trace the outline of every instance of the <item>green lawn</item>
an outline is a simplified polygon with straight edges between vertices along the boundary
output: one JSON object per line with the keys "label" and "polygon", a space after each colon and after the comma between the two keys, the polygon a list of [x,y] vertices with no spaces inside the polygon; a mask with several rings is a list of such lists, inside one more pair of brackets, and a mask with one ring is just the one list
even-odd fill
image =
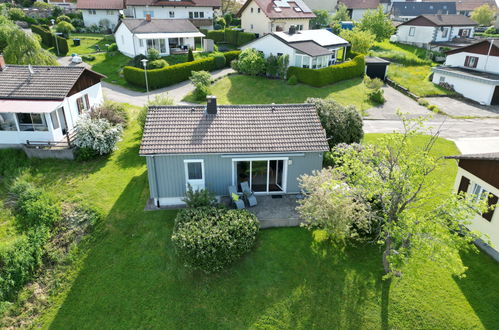
{"label": "green lawn", "polygon": [[137,90],[144,90],[137,87],[130,85],[124,78],[121,73],[123,67],[129,64],[130,58],[116,51],[117,52],[102,53],[94,54],[96,60],[86,62],[92,65],[92,70],[98,72],[107,76],[107,77],[104,81],[115,84],[123,86],[130,89]]}
{"label": "green lawn", "polygon": [[[66,328],[110,329],[119,328],[176,328],[199,329],[270,328],[316,328],[389,329],[499,328],[499,319],[494,302],[499,301],[499,265],[483,254],[462,256],[463,263],[469,267],[468,277],[459,279],[431,264],[422,265],[418,272],[393,283],[389,292],[382,281],[381,253],[378,247],[361,245],[348,247],[343,251],[313,242],[309,232],[302,228],[270,229],[261,231],[255,250],[224,272],[213,275],[187,272],[175,257],[170,239],[175,211],[143,212],[149,194],[145,162],[138,154],[140,138],[136,122],[132,121],[117,151],[108,158],[81,163],[57,160],[31,160],[23,175],[64,200],[90,200],[105,213],[105,224],[86,257],[69,277],[73,279],[72,285],[50,300],[52,306],[39,321],[40,326],[53,329]],[[442,175],[442,189],[450,189],[456,170],[455,162],[449,159],[437,175]],[[444,155],[457,153],[453,142],[440,139],[434,152]],[[375,143],[382,135],[367,134],[365,143]],[[422,138],[413,142],[418,145],[424,142]],[[0,198],[6,198],[4,186]]]}
{"label": "green lawn", "polygon": [[[106,44],[111,44],[115,42],[113,35],[95,34],[89,34],[85,33],[75,34],[70,34],[68,41],[69,50],[68,55],[69,56],[74,53],[81,55],[91,54],[97,52],[96,46],[98,46],[101,52],[107,51],[107,47]],[[81,39],[80,40],[80,46],[74,46],[73,39],[77,38]],[[55,54],[57,50],[53,47],[48,49]]]}
{"label": "green lawn", "polygon": [[390,60],[394,62],[401,63],[408,65],[431,65],[434,63],[429,59],[427,57],[427,50],[413,46],[399,43],[392,43],[387,40],[375,43],[369,52],[369,55],[374,56],[382,57]]}
{"label": "green lawn", "polygon": [[[328,98],[332,98],[345,105],[354,104],[361,112],[370,108],[375,105],[368,100],[367,90],[362,82],[362,79],[358,78],[339,82],[329,86],[318,88],[302,84],[292,86],[287,84],[286,81],[269,79],[262,77],[256,77],[241,75],[231,75],[216,82],[211,89],[211,93],[217,96],[219,104],[253,104],[282,103],[303,103],[308,97]],[[184,98],[184,101],[193,102],[197,102],[194,98],[192,93]]]}
{"label": "green lawn", "polygon": [[428,79],[431,72],[430,66],[425,65],[415,66],[406,66],[394,63],[389,65],[387,74],[389,78],[401,85],[409,89],[409,91],[421,97],[427,96],[444,95],[450,95],[451,92],[435,84]]}

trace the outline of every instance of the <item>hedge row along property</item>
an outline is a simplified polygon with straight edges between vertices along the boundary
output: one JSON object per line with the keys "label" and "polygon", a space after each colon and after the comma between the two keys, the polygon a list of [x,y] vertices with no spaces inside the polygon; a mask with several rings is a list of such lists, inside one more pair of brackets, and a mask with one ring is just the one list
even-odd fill
{"label": "hedge row along property", "polygon": [[[150,89],[155,89],[172,85],[189,79],[192,71],[198,71],[202,70],[209,71],[213,71],[225,67],[229,67],[232,60],[236,59],[241,51],[232,51],[223,53],[224,61],[219,60],[221,56],[214,56],[189,62],[178,64],[158,69],[147,70],[148,85]],[[123,70],[124,78],[131,84],[146,88],[144,70],[139,68],[129,66],[125,66]]]}
{"label": "hedge row along property", "polygon": [[201,29],[200,31],[205,34],[207,39],[212,39],[216,43],[222,43],[224,42],[236,46],[241,46],[246,44],[256,39],[256,35],[253,33],[242,32],[240,31],[228,29],[222,30],[209,30],[211,31]]}
{"label": "hedge row along property", "polygon": [[68,40],[59,36],[55,36],[50,30],[49,26],[37,25],[32,25],[31,28],[32,32],[40,36],[41,38],[41,43],[46,47],[56,47],[54,41],[54,37],[57,41],[57,44],[59,53],[58,56],[66,56],[69,51]]}
{"label": "hedge row along property", "polygon": [[295,76],[299,82],[316,87],[322,87],[340,81],[350,79],[356,77],[360,77],[365,71],[365,64],[364,55],[356,55],[352,60],[339,64],[320,69],[314,69],[295,67],[289,67],[287,74],[287,77]]}

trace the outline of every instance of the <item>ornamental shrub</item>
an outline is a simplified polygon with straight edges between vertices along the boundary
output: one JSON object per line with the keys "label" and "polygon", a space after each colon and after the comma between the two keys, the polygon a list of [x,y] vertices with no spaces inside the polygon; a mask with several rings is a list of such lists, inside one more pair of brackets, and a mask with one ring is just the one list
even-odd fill
{"label": "ornamental shrub", "polygon": [[240,50],[235,50],[237,51],[232,51],[224,52],[223,54],[226,60],[225,66],[230,67],[232,61],[237,59],[239,56],[241,52]]}
{"label": "ornamental shrub", "polygon": [[225,67],[226,63],[226,59],[223,53],[216,53],[212,55],[215,60],[215,68],[217,69],[221,69]]}
{"label": "ornamental shrub", "polygon": [[10,8],[8,11],[9,18],[13,21],[22,21],[26,19],[26,15],[22,9],[20,8]]}
{"label": "ornamental shrub", "polygon": [[370,92],[368,94],[369,99],[375,103],[379,104],[383,104],[387,101],[386,100],[384,96],[384,92],[382,89],[378,89]]}
{"label": "ornamental shrub", "polygon": [[108,120],[103,118],[93,119],[87,115],[83,115],[78,121],[75,127],[75,134],[74,145],[79,148],[88,148],[96,151],[98,155],[110,154],[115,148],[116,143],[119,141],[122,133],[122,126],[120,125],[113,126]]}
{"label": "ornamental shrub", "polygon": [[183,200],[186,204],[186,208],[195,208],[213,206],[217,206],[217,201],[215,197],[215,194],[206,189],[198,190],[193,190],[191,185],[189,183],[185,196]]}
{"label": "ornamental shrub", "polygon": [[212,77],[210,73],[206,71],[193,71],[191,76],[190,79],[194,86],[195,86],[194,95],[197,100],[202,100],[206,99],[206,96],[210,94],[210,88]]}
{"label": "ornamental shrub", "polygon": [[199,208],[187,208],[180,211],[177,215],[171,239],[176,253],[186,266],[192,269],[202,270],[207,273],[219,271],[239,259],[246,253],[250,251],[255,244],[259,227],[259,223],[255,215],[246,210],[230,210],[214,207],[201,207]]}
{"label": "ornamental shrub", "polygon": [[154,60],[149,62],[147,66],[148,66],[149,69],[159,69],[168,66],[168,62],[166,60],[162,59],[157,59],[159,60]]}
{"label": "ornamental shrub", "polygon": [[365,71],[365,63],[363,55],[357,55],[352,60],[339,64],[320,69],[314,69],[294,67],[288,67],[287,76],[295,75],[299,82],[316,87],[322,87],[340,81],[362,76]]}
{"label": "ornamental shrub", "polygon": [[309,98],[305,102],[315,104],[322,125],[326,132],[330,148],[331,148],[340,143],[359,143],[364,136],[363,127],[363,119],[354,105],[344,106],[331,99]]}
{"label": "ornamental shrub", "polygon": [[278,61],[277,56],[275,56],[272,54],[270,54],[266,59],[266,76],[271,78],[275,78],[277,77],[278,67]]}
{"label": "ornamental shrub", "polygon": [[108,48],[109,53],[110,52],[113,52],[118,50],[117,44],[114,42],[115,43],[111,43]]}
{"label": "ornamental shrub", "polygon": [[149,107],[152,106],[162,106],[173,105],[174,101],[169,97],[167,93],[163,93],[165,94],[160,94],[155,96],[152,100],[148,101],[141,109],[137,117],[137,120],[139,124],[141,131],[143,131],[145,124]]}
{"label": "ornamental shrub", "polygon": [[56,38],[59,51],[59,56],[66,56],[69,51],[68,39],[58,36]]}
{"label": "ornamental shrub", "polygon": [[147,51],[148,56],[148,60],[151,61],[157,60],[161,59],[161,58],[160,54],[158,50],[154,48],[149,48]]}
{"label": "ornamental shrub", "polygon": [[44,46],[49,47],[53,46],[54,44],[54,36],[45,26],[37,25],[32,25],[31,27],[31,31],[41,37],[41,42]]}
{"label": "ornamental shrub", "polygon": [[187,62],[191,62],[194,61],[194,56],[191,48],[190,47],[188,51]]}
{"label": "ornamental shrub", "polygon": [[114,102],[109,100],[105,100],[102,104],[95,108],[91,110],[89,114],[92,119],[105,119],[109,121],[113,125],[121,125],[122,127],[126,127],[128,122],[129,117],[125,107],[122,103]]}
{"label": "ornamental shrub", "polygon": [[295,77],[294,75],[290,77],[287,82],[289,86],[290,85],[297,85],[298,81],[296,77],[296,75]]}
{"label": "ornamental shrub", "polygon": [[259,75],[265,72],[266,63],[263,54],[256,50],[252,48],[244,49],[239,56],[238,63],[238,71],[243,74],[252,75],[254,76]]}
{"label": "ornamental shrub", "polygon": [[57,16],[56,23],[59,23],[63,21],[70,23],[71,23],[71,18],[65,15],[62,15],[58,17]]}

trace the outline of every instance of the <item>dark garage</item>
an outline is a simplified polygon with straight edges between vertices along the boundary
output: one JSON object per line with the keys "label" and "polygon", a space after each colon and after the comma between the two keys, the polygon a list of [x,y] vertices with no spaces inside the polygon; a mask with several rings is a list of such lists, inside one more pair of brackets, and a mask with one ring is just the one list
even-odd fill
{"label": "dark garage", "polygon": [[366,70],[366,75],[370,77],[371,78],[378,78],[384,81],[386,77],[387,67],[390,63],[390,62],[381,58],[377,57],[366,56],[365,58]]}

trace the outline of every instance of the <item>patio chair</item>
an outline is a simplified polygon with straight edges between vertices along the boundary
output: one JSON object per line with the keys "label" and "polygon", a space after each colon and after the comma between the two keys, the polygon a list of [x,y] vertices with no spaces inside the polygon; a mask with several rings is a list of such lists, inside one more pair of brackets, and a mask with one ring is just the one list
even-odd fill
{"label": "patio chair", "polygon": [[254,194],[251,190],[247,181],[245,181],[240,184],[243,194],[250,207],[252,206],[256,206],[257,204],[257,200]]}
{"label": "patio chair", "polygon": [[235,186],[229,186],[228,189],[230,198],[238,210],[239,209],[243,209],[245,208],[245,204],[243,200],[239,198],[239,195],[237,194],[237,190]]}

